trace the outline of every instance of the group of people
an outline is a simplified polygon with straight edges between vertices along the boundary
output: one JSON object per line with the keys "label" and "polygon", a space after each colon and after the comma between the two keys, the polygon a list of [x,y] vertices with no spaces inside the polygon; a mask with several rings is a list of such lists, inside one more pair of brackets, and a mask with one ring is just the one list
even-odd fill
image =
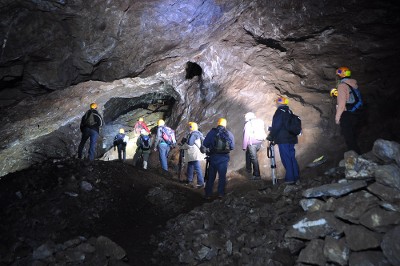
{"label": "group of people", "polygon": [[[218,185],[217,192],[219,197],[225,196],[226,174],[230,158],[229,154],[235,147],[235,140],[233,134],[226,129],[228,121],[224,118],[220,118],[217,123],[217,127],[211,129],[205,136],[199,131],[198,124],[194,122],[188,122],[188,135],[181,144],[181,148],[184,152],[184,158],[187,163],[187,183],[194,183],[194,173],[198,174],[196,187],[205,189],[205,196],[208,200],[212,195],[214,183],[218,173]],[[287,129],[287,122],[292,112],[289,107],[287,98],[280,96],[275,100],[277,108],[273,116],[272,125],[267,129],[270,133],[266,136],[264,122],[252,112],[245,113],[245,123],[243,131],[243,143],[242,148],[245,152],[246,170],[251,175],[250,180],[260,180],[261,176],[257,153],[261,148],[262,142],[267,139],[270,143],[278,145],[281,161],[286,171],[284,181],[289,184],[298,183],[300,178],[299,167],[295,155],[295,146],[298,142],[298,136]],[[353,95],[358,88],[356,80],[350,78],[351,72],[347,67],[337,69],[336,74],[340,79],[333,93],[337,98],[337,106],[335,120],[336,124],[340,124],[348,149],[360,153],[355,134],[356,117],[354,114],[355,102],[362,100]],[[147,163],[151,149],[154,143],[154,151],[159,151],[159,158],[162,170],[168,172],[168,155],[171,149],[176,146],[175,136],[168,136],[168,129],[164,120],[160,119],[157,124],[157,133],[153,142],[151,138],[150,131],[141,117],[135,126],[135,132],[138,136],[136,143],[138,147],[133,160],[135,165],[139,158],[143,158],[143,169],[147,169]],[[78,150],[78,157],[82,159],[82,151],[86,141],[90,138],[89,159],[94,160],[96,142],[99,135],[99,129],[103,124],[103,120],[97,110],[97,103],[92,103],[89,109],[82,118],[81,123],[82,138]],[[126,144],[128,140],[123,128],[114,138],[114,149],[118,148],[118,157],[121,161],[126,159]],[[206,159],[209,166],[207,172],[208,179],[205,183],[200,161]],[[202,148],[206,149],[205,153]]]}

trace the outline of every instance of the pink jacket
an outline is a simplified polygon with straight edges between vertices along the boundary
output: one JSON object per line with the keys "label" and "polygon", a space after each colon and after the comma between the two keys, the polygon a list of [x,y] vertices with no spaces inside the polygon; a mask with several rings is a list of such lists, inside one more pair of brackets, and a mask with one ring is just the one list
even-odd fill
{"label": "pink jacket", "polygon": [[251,125],[251,121],[249,121],[245,123],[245,124],[243,132],[243,144],[242,149],[245,150],[246,150],[248,145],[257,144],[263,142],[254,138],[253,129]]}

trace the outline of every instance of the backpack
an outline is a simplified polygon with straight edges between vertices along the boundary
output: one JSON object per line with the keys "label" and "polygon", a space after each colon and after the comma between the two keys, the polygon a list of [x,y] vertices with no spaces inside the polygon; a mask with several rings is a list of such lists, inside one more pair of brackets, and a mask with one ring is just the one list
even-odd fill
{"label": "backpack", "polygon": [[[199,149],[201,153],[205,154],[207,150],[207,149],[203,144],[204,138],[201,134],[199,138],[201,142],[200,147],[196,144],[196,141],[194,145],[196,145]],[[187,139],[188,139],[188,142],[190,138],[190,134]]]}
{"label": "backpack", "polygon": [[140,148],[143,150],[149,150],[151,145],[150,144],[150,136],[146,135],[141,135],[140,138],[141,138],[140,143]]}
{"label": "backpack", "polygon": [[301,134],[302,130],[301,120],[299,116],[295,115],[291,110],[288,110],[288,116],[286,120],[285,127],[291,135],[296,135],[296,136]]}
{"label": "backpack", "polygon": [[116,135],[114,139],[114,145],[125,144],[126,146],[126,142],[124,141],[125,139],[125,134],[122,134],[120,133]]}
{"label": "backpack", "polygon": [[350,96],[348,102],[346,102],[346,110],[350,112],[355,112],[356,110],[360,110],[363,104],[363,103],[360,90],[357,88],[353,88],[352,86],[345,82],[342,82],[349,86],[350,90],[349,92]]}
{"label": "backpack", "polygon": [[265,125],[263,120],[259,119],[253,119],[249,121],[251,124],[252,131],[251,134],[256,140],[263,141],[266,139],[267,135],[265,131]]}
{"label": "backpack", "polygon": [[214,145],[212,150],[214,153],[223,154],[229,153],[231,149],[230,148],[231,140],[226,129],[221,129],[223,130],[219,130],[214,139]]}
{"label": "backpack", "polygon": [[91,111],[86,112],[82,121],[82,126],[85,127],[91,127],[96,125],[96,121],[95,120],[93,111],[89,110]]}
{"label": "backpack", "polygon": [[166,126],[162,126],[162,139],[169,145],[174,145],[176,144],[175,131],[170,128]]}

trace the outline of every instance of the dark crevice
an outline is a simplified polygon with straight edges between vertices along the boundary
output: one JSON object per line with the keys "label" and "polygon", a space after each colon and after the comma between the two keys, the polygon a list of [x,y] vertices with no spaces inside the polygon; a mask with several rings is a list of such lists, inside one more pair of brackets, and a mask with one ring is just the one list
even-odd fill
{"label": "dark crevice", "polygon": [[187,79],[191,79],[196,76],[197,76],[201,77],[203,72],[202,68],[196,63],[192,62],[188,61],[190,62],[187,62],[185,70],[186,70],[186,74],[185,78]]}
{"label": "dark crevice", "polygon": [[265,38],[261,36],[257,36],[252,33],[251,31],[244,29],[246,33],[252,37],[257,43],[261,44],[273,49],[278,50],[281,52],[285,52],[288,50],[280,44],[280,42],[274,39],[270,38]]}

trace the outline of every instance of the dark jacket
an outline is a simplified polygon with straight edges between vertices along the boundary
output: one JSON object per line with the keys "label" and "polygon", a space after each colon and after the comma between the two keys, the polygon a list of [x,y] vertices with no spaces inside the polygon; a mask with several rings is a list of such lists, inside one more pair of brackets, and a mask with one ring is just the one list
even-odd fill
{"label": "dark jacket", "polygon": [[289,107],[286,105],[282,105],[277,108],[277,109],[273,117],[272,126],[271,125],[270,135],[273,141],[277,144],[297,144],[298,140],[297,136],[292,134],[287,130],[285,126],[286,122],[289,118]]}
{"label": "dark jacket", "polygon": [[213,153],[212,151],[215,145],[214,141],[216,136],[218,132],[222,130],[226,130],[230,140],[231,140],[230,145],[230,150],[233,150],[235,146],[234,141],[235,143],[233,134],[229,131],[224,128],[226,127],[220,126],[216,127],[218,128],[213,128],[206,136],[204,140],[203,145],[208,148],[211,152],[212,155]]}
{"label": "dark jacket", "polygon": [[[90,128],[97,131],[99,134],[99,130],[102,125],[103,127],[103,119],[96,109],[91,109],[89,110],[88,110],[82,118],[81,121],[80,128],[82,132],[84,128]],[[85,124],[85,121],[87,121],[87,118],[92,114],[93,114],[94,122],[95,122],[94,124],[90,126]]]}

